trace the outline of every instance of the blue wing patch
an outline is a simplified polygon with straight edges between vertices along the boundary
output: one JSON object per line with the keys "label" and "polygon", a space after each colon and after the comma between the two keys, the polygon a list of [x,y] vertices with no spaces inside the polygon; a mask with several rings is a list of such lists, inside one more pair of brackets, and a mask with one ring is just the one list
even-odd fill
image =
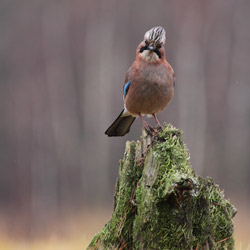
{"label": "blue wing patch", "polygon": [[132,81],[131,79],[130,81],[129,81],[124,85],[123,89],[123,93],[124,97],[127,95],[129,87]]}

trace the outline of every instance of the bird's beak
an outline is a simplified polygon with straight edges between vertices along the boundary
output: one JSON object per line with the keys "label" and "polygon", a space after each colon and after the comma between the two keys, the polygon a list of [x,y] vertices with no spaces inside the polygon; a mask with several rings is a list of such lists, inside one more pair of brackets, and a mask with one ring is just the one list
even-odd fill
{"label": "bird's beak", "polygon": [[154,51],[155,47],[154,49],[154,46],[148,46],[148,50],[153,51]]}

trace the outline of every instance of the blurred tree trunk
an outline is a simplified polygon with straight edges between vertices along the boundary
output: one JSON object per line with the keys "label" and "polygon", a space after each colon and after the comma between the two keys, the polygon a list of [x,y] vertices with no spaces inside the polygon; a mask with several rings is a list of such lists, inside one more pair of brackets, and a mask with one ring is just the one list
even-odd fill
{"label": "blurred tree trunk", "polygon": [[162,132],[153,133],[153,136],[148,136],[144,133],[142,141],[127,141],[124,158],[120,163],[119,175],[114,196],[114,211],[111,219],[99,234],[95,236],[88,248],[89,250],[100,249],[189,249],[233,249],[234,245],[233,235],[233,225],[232,218],[237,210],[225,199],[223,194],[210,178],[202,178],[196,175],[190,166],[188,153],[184,144],[181,131],[168,125]]}

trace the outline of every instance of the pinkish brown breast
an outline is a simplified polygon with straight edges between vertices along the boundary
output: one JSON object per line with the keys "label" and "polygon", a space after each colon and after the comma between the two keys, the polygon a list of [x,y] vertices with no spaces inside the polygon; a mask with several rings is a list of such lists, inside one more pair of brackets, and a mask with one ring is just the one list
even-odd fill
{"label": "pinkish brown breast", "polygon": [[125,99],[125,105],[127,109],[130,113],[134,115],[143,114],[157,114],[163,110],[168,104],[172,98],[174,94],[174,89],[173,85],[174,79],[174,73],[172,68],[165,60],[165,63],[155,64],[134,63],[132,66],[128,75],[133,79],[128,92]]}

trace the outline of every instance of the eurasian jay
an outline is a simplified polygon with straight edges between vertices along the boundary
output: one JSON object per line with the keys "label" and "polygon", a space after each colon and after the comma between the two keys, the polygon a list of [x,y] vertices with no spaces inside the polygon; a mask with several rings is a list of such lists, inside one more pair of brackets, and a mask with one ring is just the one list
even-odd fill
{"label": "eurasian jay", "polygon": [[152,115],[154,118],[158,126],[162,127],[156,116],[159,113],[168,105],[174,94],[175,74],[170,64],[166,60],[164,47],[166,38],[165,37],[165,29],[159,26],[151,29],[144,34],[144,39],[137,48],[136,53],[136,58],[132,65],[127,72],[123,88],[124,108],[117,118],[106,131],[105,134],[109,136],[122,136],[128,133],[133,122],[139,116],[142,121],[144,128],[149,131],[151,128],[141,115]]}

